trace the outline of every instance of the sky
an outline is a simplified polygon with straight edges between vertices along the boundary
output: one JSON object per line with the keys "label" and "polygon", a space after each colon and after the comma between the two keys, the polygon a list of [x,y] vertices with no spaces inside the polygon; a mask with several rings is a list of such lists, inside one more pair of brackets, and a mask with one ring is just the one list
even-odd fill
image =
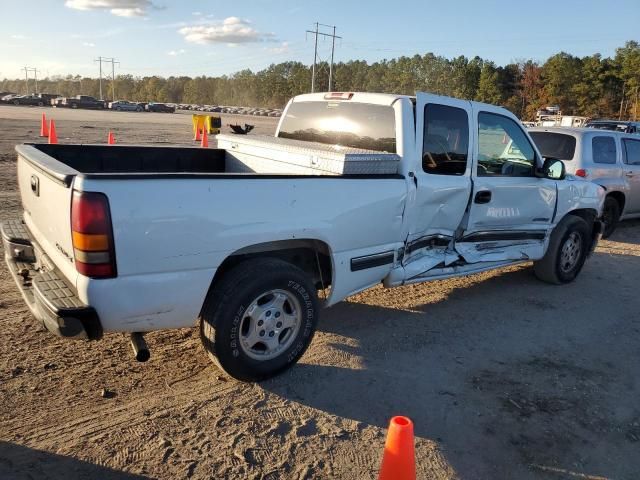
{"label": "sky", "polygon": [[[117,59],[115,74],[130,74],[135,76],[222,75],[245,69],[260,70],[274,63],[295,60],[308,64],[313,63],[314,37],[305,31],[315,29],[315,22],[336,26],[335,61],[361,59],[371,61],[430,52],[450,58],[461,55],[472,57],[477,55],[501,65],[528,58],[541,61],[560,51],[582,56],[598,53],[611,57],[626,40],[640,40],[640,0],[617,0],[613,2],[598,0],[371,0],[365,1],[337,0],[32,0],[0,0],[0,78],[24,78],[24,67],[38,68],[38,77],[72,74],[98,77],[98,56]],[[331,51],[331,38],[321,37],[318,43],[320,60],[329,60]],[[321,31],[332,33],[332,28],[321,27]]]}

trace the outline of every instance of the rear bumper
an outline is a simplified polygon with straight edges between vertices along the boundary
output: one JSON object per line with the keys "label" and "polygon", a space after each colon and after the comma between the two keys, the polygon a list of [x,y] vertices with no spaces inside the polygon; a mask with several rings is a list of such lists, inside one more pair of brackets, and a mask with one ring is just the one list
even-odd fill
{"label": "rear bumper", "polygon": [[5,260],[11,274],[27,305],[36,319],[42,322],[46,329],[59,336],[68,338],[97,340],[102,337],[103,331],[98,315],[94,308],[83,304],[72,287],[54,268],[49,268],[42,254],[38,254],[39,250],[31,238],[25,225],[19,219],[1,223],[0,230],[5,253]]}

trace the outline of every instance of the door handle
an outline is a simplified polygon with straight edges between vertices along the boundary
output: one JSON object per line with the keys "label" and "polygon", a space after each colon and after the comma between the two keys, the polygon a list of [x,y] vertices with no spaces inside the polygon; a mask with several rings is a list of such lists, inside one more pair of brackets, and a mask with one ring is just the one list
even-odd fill
{"label": "door handle", "polygon": [[485,204],[490,202],[492,198],[492,192],[487,190],[483,190],[477,192],[474,199],[474,203],[479,204]]}
{"label": "door handle", "polygon": [[629,171],[624,174],[628,177],[633,177],[634,175],[634,173],[630,171]]}

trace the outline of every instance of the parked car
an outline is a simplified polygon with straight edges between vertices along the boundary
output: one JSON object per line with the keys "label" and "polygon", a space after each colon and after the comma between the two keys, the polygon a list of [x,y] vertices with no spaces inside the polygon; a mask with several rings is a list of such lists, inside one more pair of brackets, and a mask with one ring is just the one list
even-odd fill
{"label": "parked car", "polygon": [[102,100],[99,100],[91,96],[82,95],[78,95],[73,97],[66,97],[62,98],[60,102],[55,106],[60,107],[66,107],[74,109],[82,108],[83,109],[106,109],[106,102]]}
{"label": "parked car", "polygon": [[137,103],[131,102],[124,100],[114,101],[109,103],[109,109],[116,111],[134,111],[141,112],[143,111],[143,107]]}
{"label": "parked car", "polygon": [[148,104],[147,103],[146,110],[150,112],[155,112],[174,113],[175,111],[175,107],[162,103],[158,103],[152,102]]}
{"label": "parked car", "polygon": [[40,95],[36,94],[30,94],[28,95],[21,95],[13,96],[8,102],[15,105],[40,106],[45,106],[45,100]]}
{"label": "parked car", "polygon": [[18,94],[11,92],[0,92],[0,103],[9,103],[9,100]]}
{"label": "parked car", "polygon": [[592,128],[615,131],[626,133],[636,134],[640,134],[640,122],[625,121],[611,120],[590,120],[584,126],[588,128]]}
{"label": "parked car", "polygon": [[600,237],[604,188],[574,176],[565,178],[564,162],[553,158],[544,160],[518,119],[505,108],[418,92],[415,98],[399,94],[335,93],[300,95],[289,102],[275,136],[219,135],[217,149],[141,146],[31,144],[18,146],[17,170],[24,216],[1,226],[7,265],[32,312],[51,331],[63,337],[99,339],[104,332],[129,332],[137,359],[149,358],[141,332],[192,326],[197,317],[203,344],[210,356],[230,375],[245,382],[269,378],[296,363],[311,342],[322,306],[328,306],[378,283],[391,287],[467,275],[533,260],[534,275],[546,282],[561,284],[573,281]]}
{"label": "parked car", "polygon": [[558,127],[552,128],[536,127],[528,130],[543,156],[557,158],[564,162],[568,173],[590,180],[606,189],[606,196],[604,204],[603,220],[605,225],[603,236],[608,237],[612,234],[620,220],[640,217],[640,138],[636,135],[607,130],[598,130],[591,128],[566,128]]}

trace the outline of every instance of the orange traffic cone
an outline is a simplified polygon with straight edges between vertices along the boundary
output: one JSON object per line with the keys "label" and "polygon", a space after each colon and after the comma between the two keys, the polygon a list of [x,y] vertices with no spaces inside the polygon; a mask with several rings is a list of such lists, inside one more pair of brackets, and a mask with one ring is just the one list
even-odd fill
{"label": "orange traffic cone", "polygon": [[53,119],[50,119],[49,124],[49,130],[48,143],[51,144],[57,144],[58,140],[56,132],[55,123]]}
{"label": "orange traffic cone", "polygon": [[416,480],[413,423],[409,418],[402,416],[396,416],[391,419],[387,435],[379,477],[379,480]]}
{"label": "orange traffic cone", "polygon": [[195,137],[194,136],[194,141],[201,141],[200,127],[199,124],[196,128]]}
{"label": "orange traffic cone", "polygon": [[202,130],[201,147],[203,148],[208,148],[208,140],[206,128]]}
{"label": "orange traffic cone", "polygon": [[41,118],[41,122],[40,137],[48,137],[49,135],[49,130],[48,130],[46,117],[44,112],[43,111]]}
{"label": "orange traffic cone", "polygon": [[112,145],[116,143],[115,137],[112,131],[109,131],[108,135],[108,139],[107,143],[110,145]]}

